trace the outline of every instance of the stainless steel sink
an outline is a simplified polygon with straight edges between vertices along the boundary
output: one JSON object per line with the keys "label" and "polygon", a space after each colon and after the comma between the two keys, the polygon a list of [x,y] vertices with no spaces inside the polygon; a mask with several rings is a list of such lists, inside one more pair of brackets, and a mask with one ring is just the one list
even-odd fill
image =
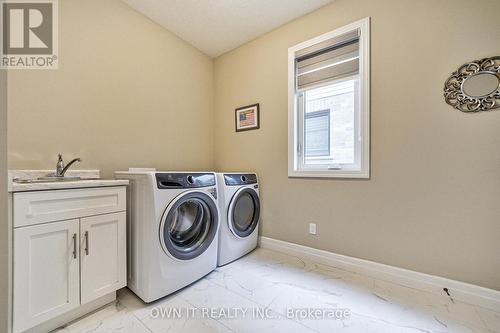
{"label": "stainless steel sink", "polygon": [[81,158],[76,158],[70,161],[66,166],[64,162],[61,154],[58,154],[58,160],[56,170],[54,173],[49,173],[42,177],[32,179],[28,179],[14,178],[12,181],[15,183],[22,184],[45,183],[53,183],[68,182],[86,180],[91,180],[90,178],[86,178],[66,176],[65,175],[69,167],[76,162],[81,162]]}
{"label": "stainless steel sink", "polygon": [[62,182],[77,181],[86,180],[90,180],[87,178],[83,179],[80,177],[53,177],[47,176],[49,177],[42,177],[35,179],[13,179],[13,182],[22,184],[37,183],[45,183]]}
{"label": "stainless steel sink", "polygon": [[62,177],[52,176],[48,175],[50,176],[40,177],[35,180],[42,181],[56,182],[63,181],[74,181],[81,180],[81,177],[74,177],[64,176]]}

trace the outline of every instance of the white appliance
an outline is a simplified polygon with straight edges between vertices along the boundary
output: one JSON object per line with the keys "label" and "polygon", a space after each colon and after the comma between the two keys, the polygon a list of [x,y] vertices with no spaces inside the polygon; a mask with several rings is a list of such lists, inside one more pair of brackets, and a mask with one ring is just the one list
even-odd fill
{"label": "white appliance", "polygon": [[127,222],[128,240],[128,287],[143,300],[148,303],[181,289],[206,275],[216,268],[217,260],[219,213],[217,202],[217,181],[215,173],[169,172],[143,171],[131,169],[127,172],[115,172],[116,179],[129,179],[128,204],[129,213]]}
{"label": "white appliance", "polygon": [[256,248],[258,240],[258,228],[260,217],[260,208],[259,187],[257,175],[253,173],[218,173],[217,176],[219,188],[219,207],[221,211],[221,220],[219,232],[219,247],[217,265],[221,266],[231,262],[241,257]]}

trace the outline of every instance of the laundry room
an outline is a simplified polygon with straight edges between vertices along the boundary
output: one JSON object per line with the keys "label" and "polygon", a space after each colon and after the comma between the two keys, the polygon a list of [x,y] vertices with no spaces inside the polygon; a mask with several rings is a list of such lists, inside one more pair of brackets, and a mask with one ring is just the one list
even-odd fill
{"label": "laundry room", "polygon": [[209,332],[500,333],[500,71],[500,0],[244,0],[0,0],[0,333],[122,333]]}

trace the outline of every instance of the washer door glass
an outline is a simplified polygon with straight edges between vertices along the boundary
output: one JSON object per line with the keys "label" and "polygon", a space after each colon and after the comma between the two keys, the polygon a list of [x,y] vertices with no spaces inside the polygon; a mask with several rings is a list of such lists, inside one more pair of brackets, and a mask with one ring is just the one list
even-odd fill
{"label": "washer door glass", "polygon": [[235,194],[232,203],[232,207],[230,219],[230,223],[232,224],[232,229],[235,234],[240,237],[247,237],[254,231],[257,226],[260,216],[260,201],[257,192],[250,188],[244,188]]}
{"label": "washer door glass", "polygon": [[184,195],[175,202],[164,214],[164,218],[160,237],[165,250],[176,258],[184,260],[192,259],[202,254],[208,247],[214,239],[218,224],[218,217],[217,208],[214,202],[207,194],[200,192],[191,192]]}

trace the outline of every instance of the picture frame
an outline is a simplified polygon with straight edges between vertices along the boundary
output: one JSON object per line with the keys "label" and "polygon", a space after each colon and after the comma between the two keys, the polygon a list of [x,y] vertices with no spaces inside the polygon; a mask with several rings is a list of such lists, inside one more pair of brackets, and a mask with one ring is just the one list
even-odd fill
{"label": "picture frame", "polygon": [[260,108],[259,103],[255,103],[257,104],[252,104],[235,109],[235,131],[239,132],[258,129],[260,128]]}

